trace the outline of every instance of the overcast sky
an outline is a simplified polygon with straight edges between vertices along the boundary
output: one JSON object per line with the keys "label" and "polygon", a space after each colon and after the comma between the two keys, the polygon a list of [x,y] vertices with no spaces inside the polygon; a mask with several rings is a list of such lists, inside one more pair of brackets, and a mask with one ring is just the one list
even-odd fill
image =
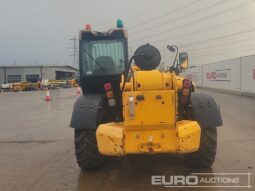
{"label": "overcast sky", "polygon": [[10,0],[0,0],[0,65],[11,64],[71,64],[71,60],[68,54],[69,52],[67,48],[72,46],[70,39],[75,35],[78,36],[78,32],[86,23],[90,23],[95,30],[107,30],[115,26],[116,20],[120,17],[124,22],[124,24],[128,31],[130,39],[129,45],[133,50],[140,45],[147,43],[152,43],[162,51],[162,60],[169,64],[172,62],[170,53],[165,51],[167,44],[174,44],[180,47],[180,51],[188,51],[190,56],[190,61],[192,65],[198,65],[225,59],[248,55],[255,54],[255,0],[103,0]]}

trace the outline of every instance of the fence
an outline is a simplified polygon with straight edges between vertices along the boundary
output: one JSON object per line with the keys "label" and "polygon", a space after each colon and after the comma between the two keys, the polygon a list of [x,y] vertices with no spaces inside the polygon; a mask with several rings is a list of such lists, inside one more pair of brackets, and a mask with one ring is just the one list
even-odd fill
{"label": "fence", "polygon": [[244,57],[223,61],[209,64],[207,64],[187,69],[184,73],[184,76],[193,81],[199,87],[213,88],[223,90],[245,94],[255,94],[255,55]]}

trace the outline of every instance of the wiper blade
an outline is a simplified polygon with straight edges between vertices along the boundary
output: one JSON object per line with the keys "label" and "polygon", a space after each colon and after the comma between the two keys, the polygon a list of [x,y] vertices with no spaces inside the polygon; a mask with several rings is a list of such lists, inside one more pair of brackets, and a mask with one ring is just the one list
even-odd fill
{"label": "wiper blade", "polygon": [[105,71],[106,69],[102,66],[101,65],[101,64],[96,61],[85,49],[82,49],[82,51],[86,52],[84,53],[88,55],[90,59],[94,61],[100,68],[101,69]]}

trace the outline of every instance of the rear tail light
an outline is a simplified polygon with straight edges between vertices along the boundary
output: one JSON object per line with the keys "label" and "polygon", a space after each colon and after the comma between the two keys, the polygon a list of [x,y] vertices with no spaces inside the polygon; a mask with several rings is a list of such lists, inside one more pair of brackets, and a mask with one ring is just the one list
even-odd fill
{"label": "rear tail light", "polygon": [[110,91],[112,89],[111,84],[112,83],[105,83],[104,86],[105,91]]}
{"label": "rear tail light", "polygon": [[189,80],[183,80],[183,88],[190,88],[192,84],[193,83]]}

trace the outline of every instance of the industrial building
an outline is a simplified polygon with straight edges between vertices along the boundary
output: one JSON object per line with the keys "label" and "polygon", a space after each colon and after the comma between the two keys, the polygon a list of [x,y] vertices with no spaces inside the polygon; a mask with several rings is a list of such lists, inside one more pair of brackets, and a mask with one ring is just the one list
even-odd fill
{"label": "industrial building", "polygon": [[9,83],[13,83],[22,81],[35,82],[46,79],[51,80],[63,80],[77,78],[79,73],[78,74],[78,69],[68,65],[62,65],[64,66],[58,65],[0,65],[0,84]]}

